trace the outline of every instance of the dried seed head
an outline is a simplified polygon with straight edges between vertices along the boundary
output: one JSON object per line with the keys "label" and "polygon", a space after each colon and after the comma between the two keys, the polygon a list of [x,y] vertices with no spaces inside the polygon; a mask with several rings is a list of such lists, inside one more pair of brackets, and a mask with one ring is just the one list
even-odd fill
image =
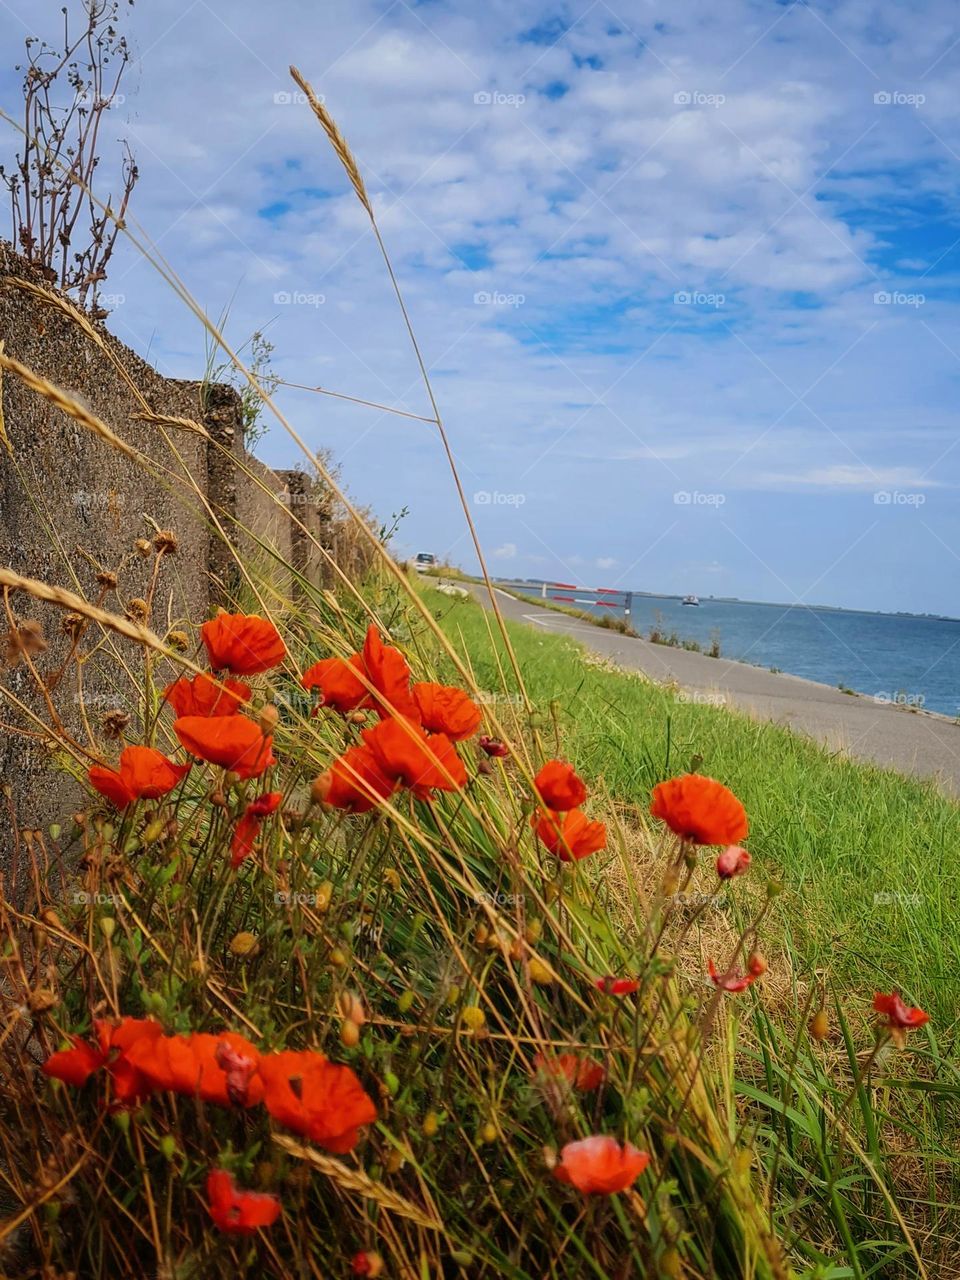
{"label": "dried seed head", "polygon": [[153,545],[158,555],[172,554],[176,554],[179,548],[179,543],[175,533],[171,530],[158,530],[153,540]]}
{"label": "dried seed head", "polygon": [[31,657],[44,651],[47,647],[40,622],[33,620],[27,620],[8,630],[6,637],[6,665],[12,668],[16,666],[25,654]]}
{"label": "dried seed head", "polygon": [[189,644],[189,638],[186,632],[179,630],[171,630],[166,637],[166,641],[169,646],[179,652],[185,652]]}
{"label": "dried seed head", "polygon": [[266,735],[272,734],[279,720],[279,712],[277,707],[272,702],[264,705],[260,712],[259,719],[259,725],[262,733]]}
{"label": "dried seed head", "polygon": [[144,557],[150,555],[152,549],[150,541],[144,538],[135,539],[134,548],[138,554]]}
{"label": "dried seed head", "polygon": [[343,1046],[347,1048],[353,1048],[359,1043],[360,1037],[360,1029],[356,1022],[350,1019],[346,1019],[341,1023],[340,1032],[340,1041]]}
{"label": "dried seed head", "polygon": [[113,571],[102,571],[96,574],[96,582],[106,590],[111,591],[116,590],[118,585],[118,577]]}
{"label": "dried seed head", "polygon": [[81,634],[85,624],[85,620],[81,614],[74,612],[69,612],[62,616],[61,626],[64,633],[73,638],[75,638]]}
{"label": "dried seed head", "polygon": [[128,603],[125,610],[127,618],[137,623],[145,623],[149,616],[150,611],[147,602],[141,598],[133,598]]}
{"label": "dried seed head", "polygon": [[117,740],[123,736],[130,722],[131,716],[127,713],[117,709],[105,713],[101,720],[101,730],[108,739]]}

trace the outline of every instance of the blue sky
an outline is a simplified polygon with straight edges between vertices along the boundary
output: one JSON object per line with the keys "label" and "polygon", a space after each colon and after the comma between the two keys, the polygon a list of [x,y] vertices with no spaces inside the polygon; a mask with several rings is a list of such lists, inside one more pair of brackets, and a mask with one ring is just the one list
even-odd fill
{"label": "blue sky", "polygon": [[[945,0],[894,5],[859,0],[579,3],[305,0],[149,0],[125,14],[136,59],[110,123],[131,142],[142,172],[133,215],[212,317],[230,305],[228,337],[240,344],[258,327],[276,344],[275,368],[284,377],[427,415],[428,402],[364,214],[285,69],[294,60],[324,97],[356,151],[411,311],[493,571],[647,590],[960,614],[960,542],[956,497],[960,471],[960,122],[955,109],[960,61],[960,18]],[[351,491],[385,520],[405,506],[398,551],[430,550],[476,567],[437,437],[429,425],[305,393],[282,391],[279,400],[310,447],[333,449]],[[198,376],[206,363],[202,328],[131,248],[120,249],[106,291],[115,295],[112,330],[171,376]],[[0,25],[8,51],[38,25],[35,0],[5,0]],[[292,465],[296,447],[275,427],[260,449],[267,462]],[[7,106],[16,102],[16,78],[5,70],[0,88]]]}

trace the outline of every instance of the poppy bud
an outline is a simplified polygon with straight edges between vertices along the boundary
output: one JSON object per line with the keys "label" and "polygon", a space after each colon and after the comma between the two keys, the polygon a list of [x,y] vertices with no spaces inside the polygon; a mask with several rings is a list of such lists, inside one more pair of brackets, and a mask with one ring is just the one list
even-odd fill
{"label": "poppy bud", "polygon": [[476,926],[474,933],[474,943],[479,946],[484,946],[490,938],[490,930],[486,924],[481,923]]}
{"label": "poppy bud", "polygon": [[346,717],[347,722],[353,724],[362,724],[366,723],[367,717],[365,711],[355,710],[348,713]]}
{"label": "poppy bud", "polygon": [[505,743],[498,739],[484,735],[479,738],[479,745],[482,751],[489,756],[496,758],[501,758],[506,757],[509,753],[509,748]]}
{"label": "poppy bud", "polygon": [[526,942],[533,944],[537,942],[540,938],[542,933],[542,921],[535,919],[529,922],[526,928],[524,935]]}
{"label": "poppy bud", "polygon": [[400,890],[401,882],[399,874],[395,868],[390,867],[385,869],[382,873],[382,879],[392,890],[396,891]]}
{"label": "poppy bud", "polygon": [[529,973],[531,981],[539,985],[550,985],[553,981],[553,973],[546,963],[537,956],[532,956],[529,962]]}
{"label": "poppy bud", "polygon": [[339,1002],[341,1013],[344,1018],[355,1023],[358,1027],[363,1025],[366,1019],[363,1003],[360,998],[351,992],[346,992],[341,995]]}
{"label": "poppy bud", "polygon": [[48,829],[51,839],[56,840],[60,837],[62,830],[61,824],[57,823],[52,823]]}
{"label": "poppy bud", "polygon": [[333,777],[330,770],[326,770],[315,778],[311,786],[310,793],[311,802],[314,804],[325,804],[330,793],[333,781]]}
{"label": "poppy bud", "polygon": [[333,888],[333,883],[327,879],[320,885],[316,892],[314,905],[317,911],[322,912],[326,912],[329,908],[332,896]]}
{"label": "poppy bud", "polygon": [[360,1037],[360,1028],[357,1023],[350,1019],[346,1019],[341,1023],[340,1032],[340,1042],[346,1048],[354,1048],[359,1043]]}
{"label": "poppy bud", "polygon": [[347,963],[347,954],[340,948],[333,948],[330,953],[329,957],[331,965],[337,968],[343,968]]}
{"label": "poppy bud", "polygon": [[103,935],[108,942],[113,938],[116,926],[116,920],[111,917],[104,917],[100,922],[100,928]]}
{"label": "poppy bud", "polygon": [[372,1280],[381,1275],[384,1265],[381,1255],[372,1251],[360,1251],[354,1255],[351,1265],[352,1275],[368,1277]]}
{"label": "poppy bud", "polygon": [[492,1122],[488,1122],[480,1129],[480,1140],[484,1143],[489,1144],[495,1142],[498,1136],[498,1132],[496,1127]]}
{"label": "poppy bud", "polygon": [[478,774],[482,776],[492,776],[492,769],[488,761],[482,760],[478,762],[477,769]]}
{"label": "poppy bud", "polygon": [[384,1085],[389,1096],[395,1096],[399,1090],[400,1084],[399,1079],[394,1072],[388,1070],[384,1075]]}
{"label": "poppy bud", "polygon": [[44,908],[40,914],[40,919],[47,925],[53,928],[62,928],[61,920],[56,911],[51,908]]}
{"label": "poppy bud", "polygon": [[384,1167],[387,1173],[397,1173],[403,1166],[405,1159],[400,1151],[394,1149],[389,1152],[384,1161]]}
{"label": "poppy bud", "polygon": [[169,1161],[173,1159],[177,1150],[175,1138],[168,1134],[161,1137],[159,1146],[161,1154]]}
{"label": "poppy bud", "polygon": [[164,819],[159,817],[151,821],[144,830],[142,839],[145,844],[152,844],[161,838],[166,828],[166,823]]}
{"label": "poppy bud", "polygon": [[432,1110],[426,1114],[422,1123],[421,1129],[424,1136],[428,1138],[435,1136],[439,1128],[439,1119],[436,1112]]}
{"label": "poppy bud", "polygon": [[760,976],[766,972],[768,967],[766,960],[760,952],[754,951],[750,956],[748,960],[748,972],[756,977]]}
{"label": "poppy bud", "polygon": [[415,997],[415,991],[408,989],[401,994],[397,1001],[397,1007],[399,1012],[404,1013],[408,1012],[414,1003]]}
{"label": "poppy bud", "polygon": [[825,1039],[829,1031],[829,1020],[827,1012],[825,1008],[821,1008],[810,1021],[809,1026],[809,1031],[812,1039],[819,1042]]}
{"label": "poppy bud", "polygon": [[259,725],[261,732],[267,735],[272,734],[279,720],[279,712],[277,706],[271,703],[264,705],[260,712],[259,719]]}

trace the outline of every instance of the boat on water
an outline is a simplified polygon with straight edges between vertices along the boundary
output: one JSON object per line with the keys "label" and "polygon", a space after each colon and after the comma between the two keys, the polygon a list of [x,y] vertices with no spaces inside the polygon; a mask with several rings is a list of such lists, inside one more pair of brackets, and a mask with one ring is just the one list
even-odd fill
{"label": "boat on water", "polygon": [[699,606],[700,602],[696,595],[686,595],[681,602],[682,605]]}

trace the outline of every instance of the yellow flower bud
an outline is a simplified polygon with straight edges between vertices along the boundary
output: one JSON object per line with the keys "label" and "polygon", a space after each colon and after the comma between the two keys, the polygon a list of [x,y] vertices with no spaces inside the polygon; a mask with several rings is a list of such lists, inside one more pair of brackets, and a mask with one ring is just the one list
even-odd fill
{"label": "yellow flower bud", "polygon": [[498,1132],[496,1126],[491,1122],[487,1122],[480,1131],[480,1138],[481,1142],[489,1144],[495,1142],[498,1136]]}
{"label": "yellow flower bud", "polygon": [[812,1038],[816,1041],[821,1041],[825,1039],[829,1032],[829,1018],[825,1008],[821,1008],[813,1017],[809,1024],[809,1031]]}
{"label": "yellow flower bud", "polygon": [[480,1030],[484,1025],[486,1021],[486,1015],[482,1008],[476,1005],[471,1005],[464,1008],[461,1013],[461,1019],[464,1024],[470,1031],[475,1032]]}
{"label": "yellow flower bud", "polygon": [[425,1115],[421,1128],[423,1135],[428,1138],[435,1136],[439,1128],[439,1119],[436,1112],[432,1110]]}
{"label": "yellow flower bud", "polygon": [[251,958],[256,955],[259,950],[259,944],[255,935],[248,931],[240,931],[234,936],[229,945],[229,950],[232,955],[243,958]]}
{"label": "yellow flower bud", "polygon": [[529,962],[529,973],[531,981],[539,985],[550,985],[554,980],[552,971],[543,960],[536,956],[532,956]]}
{"label": "yellow flower bud", "polygon": [[340,1032],[340,1041],[343,1046],[347,1048],[353,1048],[359,1043],[360,1037],[360,1028],[357,1023],[350,1019],[346,1019],[341,1023]]}

